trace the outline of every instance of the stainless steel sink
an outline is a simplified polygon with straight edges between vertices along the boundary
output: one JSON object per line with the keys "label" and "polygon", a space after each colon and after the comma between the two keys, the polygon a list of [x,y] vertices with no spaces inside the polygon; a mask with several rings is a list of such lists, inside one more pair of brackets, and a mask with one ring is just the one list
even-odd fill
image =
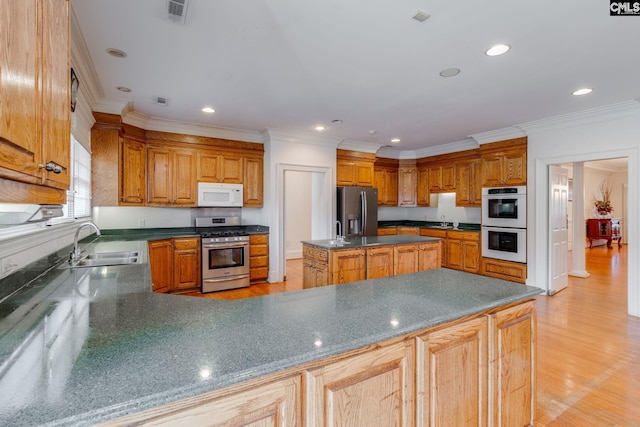
{"label": "stainless steel sink", "polygon": [[332,246],[340,246],[352,244],[350,242],[339,240],[328,240],[326,243],[327,245]]}
{"label": "stainless steel sink", "polygon": [[94,267],[104,266],[127,265],[140,263],[141,259],[138,251],[124,251],[120,252],[113,252],[91,253],[88,254],[76,261],[63,264],[60,268],[71,268]]}

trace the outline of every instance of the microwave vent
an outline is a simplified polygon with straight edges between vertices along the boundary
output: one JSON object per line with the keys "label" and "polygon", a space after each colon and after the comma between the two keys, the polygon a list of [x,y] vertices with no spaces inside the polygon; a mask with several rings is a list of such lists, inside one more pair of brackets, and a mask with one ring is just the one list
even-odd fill
{"label": "microwave vent", "polygon": [[188,3],[188,0],[167,0],[168,18],[172,21],[178,23],[183,24],[185,23]]}

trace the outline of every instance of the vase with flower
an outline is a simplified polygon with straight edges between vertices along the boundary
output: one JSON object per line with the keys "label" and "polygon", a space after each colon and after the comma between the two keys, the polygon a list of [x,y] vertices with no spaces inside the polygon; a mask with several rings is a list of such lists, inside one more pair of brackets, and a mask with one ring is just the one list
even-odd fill
{"label": "vase with flower", "polygon": [[600,216],[609,216],[613,209],[610,199],[612,190],[609,184],[604,180],[600,185],[599,192],[600,190],[600,199],[596,199],[594,203],[595,208]]}

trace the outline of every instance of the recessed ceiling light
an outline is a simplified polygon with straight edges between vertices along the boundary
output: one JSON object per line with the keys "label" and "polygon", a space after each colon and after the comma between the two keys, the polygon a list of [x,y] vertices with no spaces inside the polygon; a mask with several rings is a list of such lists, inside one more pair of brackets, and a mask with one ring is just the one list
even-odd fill
{"label": "recessed ceiling light", "polygon": [[451,77],[455,76],[459,74],[461,70],[457,68],[447,68],[449,69],[442,70],[439,74],[440,76],[445,77]]}
{"label": "recessed ceiling light", "polygon": [[400,141],[400,139],[398,138],[395,138],[391,139],[391,142],[394,143],[399,143]]}
{"label": "recessed ceiling light", "polygon": [[501,55],[505,53],[510,50],[510,46],[506,44],[497,44],[489,48],[485,53],[486,55],[491,56],[496,56]]}
{"label": "recessed ceiling light", "polygon": [[202,111],[206,113],[214,113],[215,111],[216,110],[211,107],[206,107],[202,108]]}
{"label": "recessed ceiling light", "polygon": [[118,86],[116,89],[119,91],[127,93],[132,91],[131,90],[131,89],[127,87],[122,86]]}
{"label": "recessed ceiling light", "polygon": [[318,125],[313,128],[317,131],[323,131],[325,130],[325,126],[319,125]]}
{"label": "recessed ceiling light", "polygon": [[590,88],[582,88],[573,92],[572,94],[576,96],[584,95],[588,94],[592,92],[592,89]]}
{"label": "recessed ceiling light", "polygon": [[127,57],[126,51],[125,53],[124,51],[117,49],[113,48],[109,48],[106,50],[109,55],[119,58],[123,58]]}
{"label": "recessed ceiling light", "polygon": [[417,10],[412,17],[413,19],[417,21],[422,22],[426,21],[430,16],[428,13],[420,10]]}
{"label": "recessed ceiling light", "polygon": [[343,122],[344,121],[339,119],[335,119],[331,121],[331,123],[336,124],[342,124]]}

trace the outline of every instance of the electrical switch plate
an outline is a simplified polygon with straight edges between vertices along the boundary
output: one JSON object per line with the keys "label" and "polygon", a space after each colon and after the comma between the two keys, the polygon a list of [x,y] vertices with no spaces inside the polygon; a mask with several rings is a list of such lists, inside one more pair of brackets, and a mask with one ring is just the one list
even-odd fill
{"label": "electrical switch plate", "polygon": [[138,221],[138,225],[140,228],[144,228],[145,226],[145,220],[143,219],[139,219]]}

